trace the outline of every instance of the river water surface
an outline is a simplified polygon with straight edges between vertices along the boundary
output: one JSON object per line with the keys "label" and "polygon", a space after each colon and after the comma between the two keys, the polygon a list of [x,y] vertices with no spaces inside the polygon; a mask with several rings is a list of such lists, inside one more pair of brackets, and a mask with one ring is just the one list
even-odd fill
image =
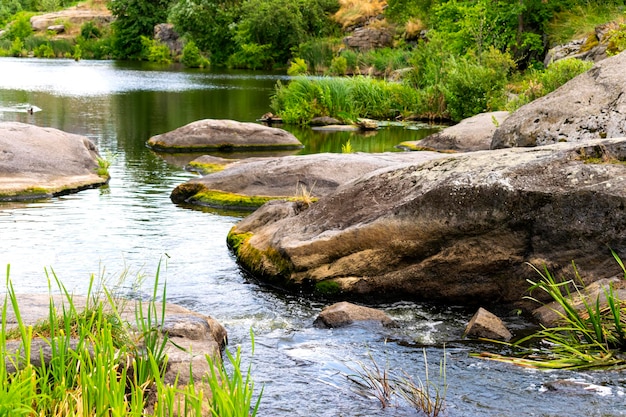
{"label": "river water surface", "polygon": [[[228,330],[231,350],[240,344],[247,362],[251,361],[256,389],[264,388],[260,416],[422,416],[397,397],[391,406],[383,409],[375,398],[364,394],[347,377],[376,361],[380,367],[425,380],[425,355],[433,383],[439,380],[439,364],[445,359],[447,389],[444,416],[626,416],[626,375],[615,372],[596,373],[536,372],[473,357],[469,353],[495,348],[462,341],[462,331],[472,312],[459,307],[401,302],[380,306],[401,325],[394,329],[313,329],[312,322],[325,304],[267,289],[246,278],[225,245],[226,232],[246,214],[187,208],[172,204],[168,196],[174,187],[194,176],[182,169],[190,156],[157,155],[144,146],[148,138],[202,118],[222,118],[251,122],[269,110],[270,94],[277,80],[288,81],[284,75],[243,72],[188,71],[106,61],[43,60],[0,58],[0,121],[19,121],[85,135],[96,143],[101,153],[112,160],[110,185],[101,188],[32,203],[0,203],[0,268],[10,264],[10,276],[17,292],[48,292],[46,273],[54,272],[68,289],[78,294],[86,293],[90,275],[100,276],[129,296],[148,296],[159,263],[162,279],[167,281],[168,301],[217,318]],[[347,133],[323,134],[306,129],[288,128],[307,146],[299,153],[338,152],[348,139],[357,151],[372,152],[395,151],[394,145],[404,140],[417,140],[432,131],[425,126],[417,130],[386,128],[369,137]],[[557,391],[546,388],[552,381],[569,380]],[[251,356],[250,328],[255,333],[255,353]],[[139,290],[133,288],[139,274],[145,282]],[[514,329],[518,322],[513,314],[508,318]],[[25,110],[31,106],[40,111],[30,114]]]}

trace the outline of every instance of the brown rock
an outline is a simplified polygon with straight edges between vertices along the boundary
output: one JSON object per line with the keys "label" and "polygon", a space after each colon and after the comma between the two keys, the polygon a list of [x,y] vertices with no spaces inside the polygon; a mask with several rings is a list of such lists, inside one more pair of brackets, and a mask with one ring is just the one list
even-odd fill
{"label": "brown rock", "polygon": [[478,338],[484,338],[488,339],[508,341],[513,337],[500,318],[485,309],[481,307],[478,310],[471,319],[467,325],[464,333],[466,336]]}
{"label": "brown rock", "polygon": [[314,321],[314,325],[318,327],[336,328],[350,325],[356,322],[364,323],[369,322],[381,324],[384,326],[391,326],[395,325],[394,321],[382,310],[357,305],[347,302],[340,302],[325,308]]}

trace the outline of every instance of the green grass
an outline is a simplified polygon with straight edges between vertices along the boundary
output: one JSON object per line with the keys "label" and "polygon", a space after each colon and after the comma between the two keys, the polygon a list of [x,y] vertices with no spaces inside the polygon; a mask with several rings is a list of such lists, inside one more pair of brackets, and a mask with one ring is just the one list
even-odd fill
{"label": "green grass", "polygon": [[548,26],[547,29],[548,38],[551,46],[566,43],[572,40],[577,39],[584,38],[593,33],[596,26],[615,20],[623,19],[624,15],[624,6],[602,1],[590,1],[585,4],[578,5],[556,14]]}
{"label": "green grass", "polygon": [[418,106],[418,92],[410,86],[398,83],[391,83],[370,77],[359,76],[350,78],[328,77],[297,77],[287,84],[278,83],[273,97],[271,106],[274,112],[280,115],[286,123],[301,124],[308,124],[313,117],[328,116],[336,118],[346,123],[351,123],[359,118],[373,118],[381,120],[390,120],[399,115],[407,116],[413,114]]}
{"label": "green grass", "polygon": [[[542,326],[540,330],[511,344],[520,353],[515,356],[505,356],[494,354],[481,354],[481,356],[522,366],[543,369],[566,369],[577,370],[600,369],[625,369],[626,363],[626,300],[621,300],[611,283],[594,299],[583,294],[579,287],[582,280],[575,265],[573,264],[575,280],[557,280],[545,267],[543,271],[535,268],[541,279],[532,283],[531,290],[539,290],[546,293],[560,307],[553,309],[560,319],[555,327]],[[626,269],[620,258],[613,252],[615,259],[626,276]],[[582,308],[577,307],[576,299],[580,300]],[[606,304],[600,301],[601,295],[606,299]]]}
{"label": "green grass", "polygon": [[[262,393],[254,400],[253,385],[250,366],[242,372],[241,367],[242,357],[240,347],[234,355],[226,350],[226,356],[233,371],[227,372],[223,361],[210,357],[206,358],[213,371],[201,381],[193,381],[183,386],[166,384],[163,378],[168,360],[164,350],[169,338],[158,330],[165,317],[166,286],[158,293],[159,274],[158,270],[151,299],[147,304],[137,303],[134,325],[122,319],[120,301],[105,288],[95,292],[93,275],[90,283],[85,305],[77,305],[74,299],[53,272],[48,276],[50,291],[55,284],[61,292],[64,302],[55,304],[51,299],[48,318],[34,326],[26,324],[22,319],[17,297],[10,279],[10,268],[7,266],[7,292],[2,309],[2,328],[0,334],[0,353],[11,366],[0,367],[0,415],[21,416],[145,416],[201,416],[207,409],[210,415],[224,417],[242,417],[255,416],[259,407]],[[31,347],[36,340],[43,340],[51,351],[51,359],[39,365],[31,357]],[[15,329],[7,329],[7,316],[12,309],[18,325]],[[11,338],[16,338],[22,348],[16,351],[8,347]],[[205,397],[202,386],[208,386],[211,392]],[[159,295],[163,301],[160,305],[155,301]]]}

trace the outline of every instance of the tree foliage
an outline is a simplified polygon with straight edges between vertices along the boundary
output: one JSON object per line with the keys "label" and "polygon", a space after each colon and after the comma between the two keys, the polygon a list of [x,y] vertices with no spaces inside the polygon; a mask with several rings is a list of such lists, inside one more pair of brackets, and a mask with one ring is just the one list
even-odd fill
{"label": "tree foliage", "polygon": [[234,26],[239,15],[240,5],[238,1],[220,0],[179,0],[171,9],[169,16],[170,20],[180,33],[191,39],[199,49],[210,54],[211,63],[219,64],[225,63],[229,56],[235,52]]}
{"label": "tree foliage", "polygon": [[113,24],[114,48],[114,55],[119,59],[137,58],[141,58],[142,48],[141,36],[145,36],[152,37],[155,25],[166,21],[168,10],[172,0],[112,0],[108,6],[112,13],[116,18]]}

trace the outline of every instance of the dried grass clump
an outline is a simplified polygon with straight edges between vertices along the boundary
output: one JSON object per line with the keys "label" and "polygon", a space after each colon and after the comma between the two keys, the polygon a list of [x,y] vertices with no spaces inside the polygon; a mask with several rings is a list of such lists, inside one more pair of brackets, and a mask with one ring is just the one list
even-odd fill
{"label": "dried grass clump", "polygon": [[339,0],[340,8],[332,18],[340,24],[341,24],[343,28],[347,28],[353,26],[364,23],[369,19],[383,13],[383,11],[387,4],[386,0]]}

